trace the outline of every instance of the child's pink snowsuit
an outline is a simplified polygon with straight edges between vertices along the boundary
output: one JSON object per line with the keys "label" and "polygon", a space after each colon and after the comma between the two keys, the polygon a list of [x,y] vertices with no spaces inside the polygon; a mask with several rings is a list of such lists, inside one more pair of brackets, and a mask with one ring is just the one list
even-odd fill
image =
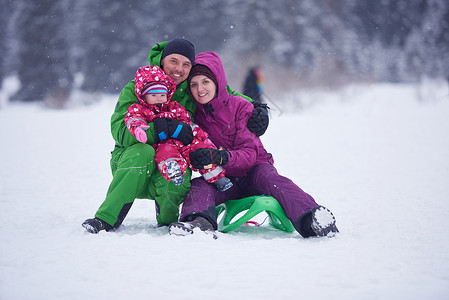
{"label": "child's pink snowsuit", "polygon": [[[215,145],[208,138],[208,134],[192,122],[189,114],[185,108],[175,101],[171,101],[171,97],[176,89],[176,85],[169,76],[165,74],[161,68],[157,66],[148,66],[139,68],[135,77],[135,92],[139,102],[132,105],[128,108],[128,112],[125,117],[125,123],[132,135],[136,137],[135,133],[136,128],[140,127],[144,129],[148,128],[147,123],[153,122],[155,118],[168,118],[184,122],[191,125],[193,133],[193,140],[191,144],[185,145],[181,142],[172,138],[168,138],[157,144],[152,145],[156,151],[155,158],[156,162],[161,173],[167,180],[170,180],[167,174],[166,166],[169,161],[176,161],[179,165],[184,176],[188,166],[190,166],[189,154],[199,148],[212,148],[216,149]],[[141,95],[142,90],[147,83],[156,81],[164,84],[168,87],[167,103],[160,105],[153,105],[147,104]],[[207,182],[212,183],[225,176],[225,170],[220,166],[214,165],[209,169],[194,170],[199,172]]]}

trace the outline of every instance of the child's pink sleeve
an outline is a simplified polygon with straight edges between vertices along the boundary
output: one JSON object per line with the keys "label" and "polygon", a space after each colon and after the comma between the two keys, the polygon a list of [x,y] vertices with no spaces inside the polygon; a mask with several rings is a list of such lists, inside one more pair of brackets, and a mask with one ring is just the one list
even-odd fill
{"label": "child's pink sleeve", "polygon": [[126,126],[132,135],[135,137],[135,129],[138,127],[143,126],[147,126],[144,115],[143,108],[140,104],[135,103],[128,108],[128,111],[124,118]]}

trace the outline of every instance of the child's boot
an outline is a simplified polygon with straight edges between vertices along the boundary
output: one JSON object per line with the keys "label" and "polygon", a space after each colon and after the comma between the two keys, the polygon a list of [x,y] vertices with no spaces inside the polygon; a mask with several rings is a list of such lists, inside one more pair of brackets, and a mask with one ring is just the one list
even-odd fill
{"label": "child's boot", "polygon": [[227,177],[223,177],[219,179],[214,183],[217,189],[222,192],[227,190],[233,186],[232,182]]}
{"label": "child's boot", "polygon": [[173,184],[177,186],[185,182],[184,181],[183,175],[181,169],[179,165],[176,161],[169,161],[166,166],[167,175],[173,183]]}

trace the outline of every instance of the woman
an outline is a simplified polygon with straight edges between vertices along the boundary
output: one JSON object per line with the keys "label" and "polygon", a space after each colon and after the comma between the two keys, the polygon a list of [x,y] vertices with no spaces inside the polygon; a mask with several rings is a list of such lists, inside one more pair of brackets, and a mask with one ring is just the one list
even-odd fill
{"label": "woman", "polygon": [[198,149],[190,154],[190,160],[193,167],[200,169],[210,164],[222,165],[234,186],[224,192],[219,192],[200,177],[191,181],[191,189],[185,198],[179,222],[172,223],[169,227],[170,234],[179,235],[193,234],[195,226],[206,232],[217,231],[217,222],[214,207],[230,199],[237,199],[255,195],[271,195],[277,200],[296,229],[303,237],[320,236],[332,236],[338,231],[333,214],[326,208],[317,204],[313,198],[301,189],[289,179],[278,174],[276,169],[273,165],[273,158],[265,149],[260,139],[246,128],[246,122],[251,117],[253,106],[241,97],[230,95],[226,92],[227,81],[222,63],[218,55],[213,52],[204,52],[196,56],[194,65],[187,80],[191,95],[196,100],[198,107],[195,117],[196,123],[209,134],[209,137],[219,149],[206,148]]}

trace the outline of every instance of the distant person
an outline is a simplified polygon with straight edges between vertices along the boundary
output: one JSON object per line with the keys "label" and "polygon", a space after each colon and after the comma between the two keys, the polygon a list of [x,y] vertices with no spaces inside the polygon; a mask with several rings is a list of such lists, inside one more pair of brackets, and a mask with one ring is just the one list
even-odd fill
{"label": "distant person", "polygon": [[[252,119],[259,120],[263,118],[264,122],[269,123],[268,106],[265,102],[264,104],[262,99],[263,89],[263,78],[261,69],[258,67],[252,67],[249,71],[244,84],[244,90],[243,94],[249,97],[254,100],[253,104],[257,109],[254,110],[250,120],[248,120],[249,123],[253,123]],[[258,124],[253,124],[250,126],[254,128],[253,132],[255,132],[257,136],[263,135],[268,127],[259,127]]]}
{"label": "distant person", "polygon": [[244,89],[243,94],[246,95],[254,100],[255,102],[262,103],[263,83],[263,78],[261,69],[258,67],[254,67],[249,70],[249,71],[244,84]]}
{"label": "distant person", "polygon": [[329,209],[317,204],[314,199],[295,184],[292,180],[279,174],[273,164],[273,157],[265,149],[259,137],[246,128],[246,122],[252,116],[253,106],[241,97],[228,94],[226,89],[227,81],[222,62],[218,55],[213,52],[203,52],[196,56],[194,65],[187,80],[191,94],[198,104],[198,108],[195,115],[195,120],[200,127],[208,133],[210,139],[217,145],[221,145],[223,149],[202,148],[190,153],[191,164],[196,168],[201,168],[210,164],[222,165],[234,186],[223,192],[219,192],[206,183],[203,178],[193,178],[191,188],[184,201],[179,222],[175,222],[169,226],[169,233],[175,235],[189,235],[195,233],[194,229],[199,228],[203,232],[215,234],[217,227],[216,206],[221,204],[228,200],[238,199],[258,195],[270,195],[276,199],[295,228],[304,237],[321,236],[332,236],[338,232],[334,216]]}
{"label": "distant person", "polygon": [[[184,175],[184,183],[176,185],[164,178],[155,164],[155,151],[152,145],[166,138],[173,138],[184,144],[188,144],[189,137],[193,135],[191,127],[187,123],[167,118],[162,120],[160,126],[155,126],[154,122],[147,123],[148,129],[146,130],[147,140],[145,144],[138,141],[127,128],[124,119],[131,105],[139,102],[135,93],[135,81],[131,80],[122,90],[111,118],[111,133],[116,143],[110,160],[110,164],[113,177],[104,200],[96,212],[95,217],[86,220],[81,224],[89,233],[97,233],[102,230],[110,231],[119,227],[122,223],[130,209],[135,199],[154,199],[156,206],[156,219],[159,226],[164,226],[178,220],[179,212],[178,208],[190,188],[191,170],[187,169]],[[198,107],[189,94],[186,81],[195,59],[195,49],[193,44],[185,39],[175,39],[170,41],[158,43],[151,48],[148,59],[149,64],[158,66],[176,83],[176,90],[171,98],[185,108],[192,117]],[[268,126],[267,109],[262,107],[254,107],[254,115],[247,123],[248,128],[258,135],[263,134]],[[234,92],[228,87],[231,94],[241,95]]]}
{"label": "distant person", "polygon": [[[159,137],[161,142],[152,145],[156,152],[155,156],[155,160],[159,170],[166,180],[172,181],[176,185],[181,185],[184,181],[183,176],[190,165],[189,153],[199,148],[210,148],[217,149],[213,143],[208,139],[208,135],[198,126],[192,123],[191,118],[187,110],[175,101],[171,100],[171,96],[175,93],[176,86],[172,79],[158,66],[146,66],[138,69],[135,78],[135,92],[139,102],[132,105],[128,108],[128,112],[125,117],[125,122],[127,127],[133,136],[142,143],[147,143],[147,137],[146,130],[149,128],[148,123],[153,122],[156,128],[162,125],[167,118],[185,123],[191,126],[193,135],[190,135],[191,131],[186,131],[189,136],[181,142],[173,138],[164,138],[164,136]],[[224,169],[218,165],[212,164],[205,169],[196,169],[208,183],[214,183],[218,190],[224,191],[233,185],[227,177],[226,179]],[[183,130],[184,126],[179,126],[180,131],[175,137],[184,134]],[[162,135],[167,134],[162,131]]]}

